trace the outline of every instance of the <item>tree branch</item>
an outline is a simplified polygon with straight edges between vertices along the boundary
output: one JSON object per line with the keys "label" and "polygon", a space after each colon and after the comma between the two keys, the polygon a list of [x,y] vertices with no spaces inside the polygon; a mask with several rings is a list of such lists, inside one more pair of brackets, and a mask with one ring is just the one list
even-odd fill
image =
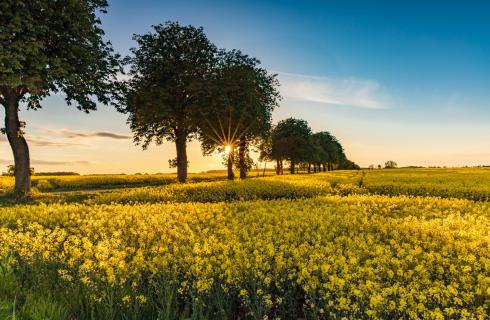
{"label": "tree branch", "polygon": [[22,99],[25,94],[28,93],[28,88],[25,86],[20,86],[17,88],[18,98],[21,99]]}

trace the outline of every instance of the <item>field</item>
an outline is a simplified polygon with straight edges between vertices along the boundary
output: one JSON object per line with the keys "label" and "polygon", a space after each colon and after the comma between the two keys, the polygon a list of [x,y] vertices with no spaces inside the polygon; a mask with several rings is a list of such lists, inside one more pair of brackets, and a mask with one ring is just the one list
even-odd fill
{"label": "field", "polygon": [[[405,169],[331,172],[307,175],[270,176],[230,182],[219,173],[192,175],[189,184],[175,184],[175,177],[168,175],[51,177],[35,177],[36,192],[30,204],[14,205],[4,194],[0,211],[0,319],[373,319],[489,319],[490,310],[490,169]],[[5,194],[12,188],[12,178],[1,177],[0,186]]]}

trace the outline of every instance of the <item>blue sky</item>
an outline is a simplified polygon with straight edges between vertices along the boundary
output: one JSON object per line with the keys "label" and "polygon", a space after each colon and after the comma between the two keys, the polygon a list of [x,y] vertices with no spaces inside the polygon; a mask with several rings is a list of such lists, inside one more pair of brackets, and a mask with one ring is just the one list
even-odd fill
{"label": "blue sky", "polygon": [[[133,45],[132,34],[149,32],[152,25],[171,20],[203,27],[208,36],[218,47],[239,49],[260,59],[266,68],[279,74],[283,99],[281,106],[274,114],[275,121],[291,116],[306,119],[314,130],[329,130],[341,140],[350,158],[361,165],[377,164],[392,159],[403,165],[467,165],[490,164],[490,37],[490,2],[465,1],[374,1],[134,1],[112,0],[107,14],[103,16],[103,26],[116,51],[125,55]],[[175,156],[174,145],[168,144],[143,151],[132,144],[124,117],[106,106],[88,116],[65,105],[59,96],[45,100],[45,110],[22,112],[20,116],[27,120],[34,165],[42,170],[75,170],[83,173],[96,172],[169,172],[167,160]],[[192,144],[190,150],[191,172],[220,168],[220,157],[201,158],[198,144]],[[0,163],[8,163],[11,158],[7,144],[2,141]],[[117,134],[111,136],[99,132]]]}

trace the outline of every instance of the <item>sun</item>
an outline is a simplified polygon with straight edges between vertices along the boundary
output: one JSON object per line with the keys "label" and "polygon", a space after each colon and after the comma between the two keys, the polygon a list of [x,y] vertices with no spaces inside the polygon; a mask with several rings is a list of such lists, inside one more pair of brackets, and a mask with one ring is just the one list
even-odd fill
{"label": "sun", "polygon": [[224,151],[225,154],[229,154],[231,151],[231,146],[230,145],[226,145]]}

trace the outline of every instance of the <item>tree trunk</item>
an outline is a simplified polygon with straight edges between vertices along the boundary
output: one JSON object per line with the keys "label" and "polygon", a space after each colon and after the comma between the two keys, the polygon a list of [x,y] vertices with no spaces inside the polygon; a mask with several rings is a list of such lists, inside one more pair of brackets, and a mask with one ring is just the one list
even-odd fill
{"label": "tree trunk", "polygon": [[290,165],[290,172],[291,174],[295,174],[295,165],[294,160],[291,160]]}
{"label": "tree trunk", "polygon": [[[263,173],[263,177],[265,177],[266,170],[267,164],[267,160],[265,160],[264,165]],[[276,172],[277,174],[277,169]]]}
{"label": "tree trunk", "polygon": [[5,128],[8,140],[13,153],[15,169],[14,173],[15,179],[15,186],[14,191],[17,197],[24,198],[29,195],[31,186],[30,165],[30,160],[29,149],[26,141],[22,134],[22,130],[18,115],[18,97],[14,94],[10,94],[5,97],[6,102],[5,111]]}
{"label": "tree trunk", "polygon": [[228,180],[234,180],[233,163],[234,150],[232,146],[231,148],[228,155],[227,164],[227,176]]}
{"label": "tree trunk", "polygon": [[312,173],[311,172],[311,163],[308,163],[308,174]]}
{"label": "tree trunk", "polygon": [[182,183],[186,182],[188,166],[187,155],[186,151],[187,135],[185,132],[176,132],[176,140],[177,162],[177,180]]}
{"label": "tree trunk", "polygon": [[238,155],[240,176],[240,179],[245,179],[247,176],[247,168],[246,159],[247,145],[246,141],[242,140],[240,140],[239,145]]}
{"label": "tree trunk", "polygon": [[322,164],[323,168],[323,172],[326,172],[326,167],[325,163]]}

